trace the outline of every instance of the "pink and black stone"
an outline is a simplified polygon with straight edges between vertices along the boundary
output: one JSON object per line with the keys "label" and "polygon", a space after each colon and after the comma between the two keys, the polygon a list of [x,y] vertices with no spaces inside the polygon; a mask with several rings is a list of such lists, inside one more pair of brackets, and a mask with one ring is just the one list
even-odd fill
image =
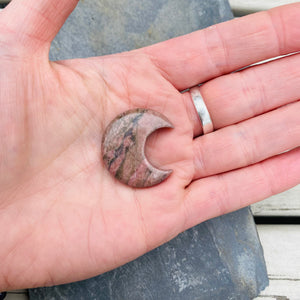
{"label": "pink and black stone", "polygon": [[172,172],[172,170],[162,170],[151,165],[145,155],[145,145],[147,137],[159,128],[173,128],[173,126],[167,118],[158,112],[148,109],[134,109],[125,112],[115,118],[107,127],[102,140],[102,152],[104,164],[112,175],[117,179],[127,185],[132,187],[139,188],[150,187],[160,183],[166,179]]}

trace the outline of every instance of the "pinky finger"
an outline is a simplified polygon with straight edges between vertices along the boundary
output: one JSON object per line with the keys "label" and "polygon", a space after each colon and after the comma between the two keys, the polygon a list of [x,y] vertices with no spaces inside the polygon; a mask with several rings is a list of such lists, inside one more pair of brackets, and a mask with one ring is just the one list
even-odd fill
{"label": "pinky finger", "polygon": [[184,203],[184,210],[186,219],[185,230],[208,219],[237,210],[276,194],[284,191],[300,183],[300,147],[295,149],[250,166],[225,173],[209,177],[194,181],[187,189],[187,193]]}

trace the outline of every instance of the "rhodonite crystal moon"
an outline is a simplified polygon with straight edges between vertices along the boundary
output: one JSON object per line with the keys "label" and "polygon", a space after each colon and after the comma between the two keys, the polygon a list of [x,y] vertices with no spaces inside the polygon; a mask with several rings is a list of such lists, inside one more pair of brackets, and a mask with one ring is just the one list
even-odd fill
{"label": "rhodonite crystal moon", "polygon": [[145,155],[144,149],[147,137],[156,130],[160,128],[173,128],[173,126],[167,118],[161,114],[155,111],[147,109],[134,109],[125,112],[115,118],[107,127],[102,140],[102,153],[104,164],[113,176],[120,181],[129,186],[139,188],[150,187],[159,183],[166,179],[172,172],[172,170],[161,170],[151,165]]}

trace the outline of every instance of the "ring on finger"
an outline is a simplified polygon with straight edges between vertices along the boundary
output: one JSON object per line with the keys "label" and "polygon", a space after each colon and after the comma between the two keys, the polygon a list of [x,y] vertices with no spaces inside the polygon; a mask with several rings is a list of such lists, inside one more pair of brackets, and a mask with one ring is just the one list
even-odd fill
{"label": "ring on finger", "polygon": [[201,122],[203,130],[203,134],[207,134],[212,132],[214,129],[212,121],[208,110],[202,96],[200,92],[200,88],[198,86],[190,89],[190,91],[191,97],[198,116]]}

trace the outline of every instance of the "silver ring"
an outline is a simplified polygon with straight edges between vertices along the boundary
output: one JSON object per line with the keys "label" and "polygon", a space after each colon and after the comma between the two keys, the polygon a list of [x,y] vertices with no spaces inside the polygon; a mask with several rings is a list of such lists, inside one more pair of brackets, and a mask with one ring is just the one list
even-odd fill
{"label": "silver ring", "polygon": [[190,89],[191,99],[192,97],[192,99],[198,115],[200,119],[202,126],[203,130],[203,134],[207,134],[212,132],[214,129],[212,121],[210,115],[203,99],[201,95],[199,87],[194,87]]}

